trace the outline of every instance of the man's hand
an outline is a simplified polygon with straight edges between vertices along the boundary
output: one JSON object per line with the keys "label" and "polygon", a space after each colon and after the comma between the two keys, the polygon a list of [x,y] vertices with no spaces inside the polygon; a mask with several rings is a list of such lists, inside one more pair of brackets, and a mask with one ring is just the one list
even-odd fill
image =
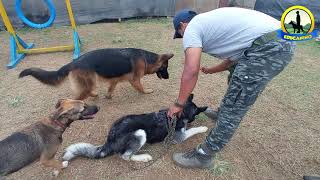
{"label": "man's hand", "polygon": [[179,107],[175,106],[177,105],[172,105],[169,109],[167,115],[168,118],[172,119],[174,115],[175,116],[180,117],[183,110],[183,108]]}
{"label": "man's hand", "polygon": [[227,70],[228,70],[228,68],[232,66],[234,62],[230,60],[224,60],[223,62],[215,66],[209,67],[210,68],[205,67],[201,67],[200,69],[203,73],[207,74],[211,74],[221,72]]}
{"label": "man's hand", "polygon": [[199,69],[205,74],[210,74],[215,73],[210,69],[212,68],[202,67]]}

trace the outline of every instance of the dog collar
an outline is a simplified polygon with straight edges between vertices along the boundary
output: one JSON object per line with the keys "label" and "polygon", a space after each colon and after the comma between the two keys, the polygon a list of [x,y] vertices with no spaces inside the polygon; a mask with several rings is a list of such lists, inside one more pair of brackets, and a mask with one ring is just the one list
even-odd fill
{"label": "dog collar", "polygon": [[61,121],[53,120],[53,123],[58,126],[62,128],[62,129],[66,129],[66,127],[63,123],[59,122]]}
{"label": "dog collar", "polygon": [[168,109],[164,109],[160,110],[161,111],[155,113],[156,119],[156,120],[160,119],[165,121],[165,123],[167,130],[170,128],[169,121],[170,123],[170,120],[167,116]]}
{"label": "dog collar", "polygon": [[148,66],[146,58],[144,58],[145,66],[145,70],[144,72],[146,75],[147,71],[147,66]]}

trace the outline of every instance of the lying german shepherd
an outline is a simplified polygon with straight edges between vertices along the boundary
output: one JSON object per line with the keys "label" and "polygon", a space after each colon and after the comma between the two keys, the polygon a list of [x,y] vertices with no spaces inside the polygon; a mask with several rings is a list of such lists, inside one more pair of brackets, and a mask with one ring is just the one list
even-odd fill
{"label": "lying german shepherd", "polygon": [[71,82],[71,87],[76,96],[76,99],[83,100],[90,96],[95,97],[97,96],[96,90],[97,78],[99,77],[109,82],[110,84],[106,97],[110,99],[115,88],[118,82],[123,81],[129,81],[134,88],[143,93],[152,93],[153,89],[144,89],[140,80],[144,75],[156,73],[159,78],[169,79],[169,75],[167,70],[168,66],[168,60],[172,58],[174,54],[165,54],[159,55],[142,49],[126,48],[116,48],[114,49],[102,49],[89,52],[81,56],[76,60],[62,67],[57,71],[47,71],[37,68],[26,69],[20,73],[19,78],[30,75],[42,82],[46,84],[55,86],[59,84],[68,76]]}
{"label": "lying german shepherd", "polygon": [[92,119],[99,110],[97,106],[88,106],[83,101],[75,100],[69,100],[65,99],[59,101],[56,106],[56,109],[50,117],[37,122],[15,133],[1,141],[0,142],[0,177],[15,172],[38,159],[45,166],[55,168],[54,175],[58,175],[62,169],[68,166],[68,161],[62,162],[53,159],[62,141],[62,134],[73,121],[78,120]]}
{"label": "lying german shepherd", "polygon": [[[152,157],[148,154],[142,154],[138,155],[136,154],[145,143],[156,143],[164,140],[168,133],[168,125],[167,110],[159,110],[161,111],[146,114],[134,115],[129,115],[121,118],[114,123],[109,132],[106,143],[100,146],[96,146],[86,143],[80,143],[74,144],[68,147],[63,157],[63,160],[68,161],[77,156],[85,156],[91,158],[103,158],[115,154],[121,154],[121,157],[126,160],[140,161],[145,162],[152,160]],[[196,134],[206,132],[208,128],[206,126],[202,127],[191,128],[187,130],[186,129],[187,124],[195,120],[195,116],[207,109],[207,107],[198,107],[192,102],[193,96],[192,94],[188,99],[181,116],[177,120],[174,139],[177,142],[181,142]]]}

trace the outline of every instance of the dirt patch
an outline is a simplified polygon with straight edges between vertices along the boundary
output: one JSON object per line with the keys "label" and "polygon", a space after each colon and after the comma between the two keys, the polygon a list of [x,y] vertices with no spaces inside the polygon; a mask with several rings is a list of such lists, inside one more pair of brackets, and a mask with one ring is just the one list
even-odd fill
{"label": "dirt patch", "polygon": [[[188,170],[179,168],[173,165],[170,157],[173,152],[184,151],[192,148],[203,141],[205,134],[195,136],[182,144],[173,146],[167,153],[151,166],[144,169],[133,171],[132,166],[139,167],[144,165],[124,162],[117,155],[99,160],[90,160],[82,158],[74,160],[58,179],[190,179],[302,179],[303,174],[320,174],[320,123],[320,103],[319,96],[320,62],[319,45],[315,41],[298,45],[294,60],[284,72],[274,79],[248,113],[232,140],[220,154],[217,162],[222,164],[222,173],[208,170]],[[100,84],[98,89],[99,99],[89,99],[88,103],[97,104],[102,108],[96,118],[90,121],[73,123],[64,135],[64,141],[56,158],[61,159],[62,152],[68,145],[78,142],[88,142],[101,145],[105,140],[106,134],[112,123],[118,118],[124,115],[156,111],[164,107],[168,107],[177,96],[182,69],[183,55],[181,40],[172,40],[173,32],[170,19],[154,19],[150,20],[128,21],[120,23],[99,24],[79,26],[78,30],[84,44],[82,53],[98,48],[115,47],[131,47],[142,48],[159,53],[172,53],[176,54],[169,64],[170,80],[160,80],[154,74],[144,78],[143,85],[154,88],[154,93],[147,95],[138,94],[128,83],[123,83],[117,86],[113,100],[108,100],[103,97],[107,89],[106,84]],[[24,68],[37,67],[53,70],[71,61],[72,56],[71,52],[45,54],[27,56],[15,69],[9,70],[5,68],[9,58],[9,36],[1,30],[0,36],[2,44],[0,66],[0,124],[2,128],[0,132],[0,140],[14,132],[48,115],[59,98],[72,97],[68,81],[57,88],[46,86],[31,78],[17,79],[18,75]],[[199,105],[208,105],[214,108],[218,107],[226,89],[227,72],[211,75],[201,74],[195,92],[195,102]],[[35,42],[40,47],[70,43],[71,27],[54,27],[44,31],[37,31],[21,30],[20,35],[28,42]],[[51,170],[43,167],[36,162],[7,177],[10,179],[51,179]],[[143,148],[156,157],[162,144],[157,144]],[[212,128],[214,124],[202,116],[193,126],[203,125]],[[217,59],[204,55],[202,65],[210,65],[218,63]]]}

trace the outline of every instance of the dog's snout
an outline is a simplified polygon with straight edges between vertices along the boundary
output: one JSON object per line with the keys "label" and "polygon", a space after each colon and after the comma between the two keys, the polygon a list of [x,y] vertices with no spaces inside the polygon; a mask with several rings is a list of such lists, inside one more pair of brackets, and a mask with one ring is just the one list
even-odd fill
{"label": "dog's snout", "polygon": [[98,112],[100,109],[100,107],[95,105],[91,105],[93,106],[89,106],[88,109],[90,111]]}
{"label": "dog's snout", "polygon": [[96,106],[92,106],[92,108],[91,108],[93,112],[97,113],[100,109],[100,107],[95,105]]}

